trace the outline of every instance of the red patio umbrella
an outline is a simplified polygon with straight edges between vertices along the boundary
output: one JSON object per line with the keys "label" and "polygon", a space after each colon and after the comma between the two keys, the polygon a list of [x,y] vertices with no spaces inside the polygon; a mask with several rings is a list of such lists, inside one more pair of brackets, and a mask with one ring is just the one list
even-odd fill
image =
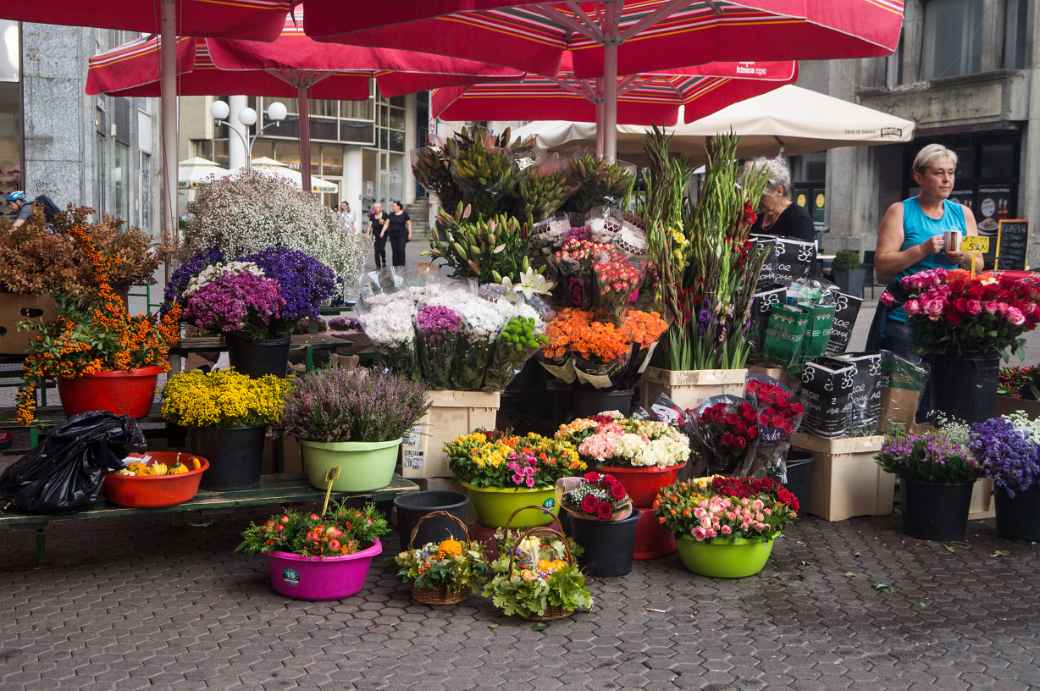
{"label": "red patio umbrella", "polygon": [[[375,77],[383,93],[392,96],[441,86],[468,83],[478,78],[522,78],[523,73],[515,69],[444,56],[391,49],[320,44],[304,35],[302,10],[284,15],[281,34],[272,43],[232,39],[180,37],[176,41],[178,92],[183,95],[245,94],[249,95],[298,98],[299,111],[302,183],[305,190],[310,190],[310,155],[308,98],[363,100],[369,98],[369,77]],[[131,42],[90,59],[86,87],[88,94],[104,93],[115,96],[155,96],[159,90],[159,59],[161,40],[154,37]]]}
{"label": "red patio umbrella", "polygon": [[161,107],[162,129],[161,144],[164,188],[162,238],[165,247],[176,239],[177,215],[177,166],[176,99],[174,38],[178,30],[193,34],[206,36],[221,35],[260,40],[270,40],[277,36],[290,5],[290,0],[1,0],[0,5],[0,19],[52,24],[126,30],[160,34],[168,39],[161,60],[164,76],[161,82]]}
{"label": "red patio umbrella", "polygon": [[562,2],[439,0],[433,3],[410,0],[384,0],[378,12],[342,12],[342,0],[304,0],[307,8],[306,33],[320,40],[407,48],[505,64],[546,76],[557,76],[569,51],[575,75],[584,78],[603,77],[605,130],[608,134],[606,158],[614,158],[618,75],[653,72],[718,61],[823,59],[888,55],[897,47],[905,4],[900,0],[569,0]]}

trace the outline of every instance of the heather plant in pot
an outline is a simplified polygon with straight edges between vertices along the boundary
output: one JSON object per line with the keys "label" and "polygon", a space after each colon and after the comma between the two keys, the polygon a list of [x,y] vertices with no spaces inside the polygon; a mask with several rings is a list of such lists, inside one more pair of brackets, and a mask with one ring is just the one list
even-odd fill
{"label": "heather plant in pot", "polygon": [[263,555],[267,558],[269,578],[273,589],[280,594],[291,598],[312,601],[340,599],[352,596],[361,590],[367,577],[372,560],[383,552],[379,537],[389,533],[389,525],[372,503],[358,509],[339,502],[322,513],[286,509],[260,524],[252,523],[242,534],[242,542],[235,551],[253,555]]}
{"label": "heather plant in pot", "polygon": [[339,476],[334,480],[333,489],[342,492],[362,492],[384,487],[391,482],[402,437],[425,413],[428,407],[425,387],[402,376],[363,369],[355,370],[329,369],[308,374],[298,379],[287,399],[282,418],[282,428],[300,440],[304,468],[311,485],[325,490],[327,473],[336,468]]}

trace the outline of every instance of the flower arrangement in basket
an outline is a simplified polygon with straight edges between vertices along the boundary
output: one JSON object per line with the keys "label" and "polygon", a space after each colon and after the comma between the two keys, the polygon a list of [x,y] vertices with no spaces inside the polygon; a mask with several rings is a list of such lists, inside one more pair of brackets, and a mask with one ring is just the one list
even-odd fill
{"label": "flower arrangement in basket", "polygon": [[457,438],[445,445],[445,451],[449,458],[449,466],[456,478],[475,487],[526,488],[546,487],[554,485],[558,479],[579,474],[588,468],[574,447],[565,441],[545,437],[535,433],[519,436],[496,432],[475,432]]}
{"label": "flower arrangement in basket", "polygon": [[271,375],[255,379],[230,369],[209,371],[191,370],[171,375],[164,388],[160,414],[170,422],[181,426],[194,428],[217,427],[261,427],[278,422],[282,416],[283,406],[290,389],[289,380]]}
{"label": "flower arrangement in basket", "polygon": [[652,347],[667,329],[667,325],[658,314],[630,308],[621,315],[619,323],[600,320],[590,311],[565,308],[546,327],[547,344],[541,350],[543,367],[556,378],[568,384],[578,382],[598,389],[619,388],[630,388],[639,377],[640,371]]}
{"label": "flower arrangement in basket", "polygon": [[343,503],[330,505],[329,510],[321,514],[288,508],[279,514],[274,514],[261,524],[252,523],[242,532],[242,541],[235,551],[250,554],[267,554],[273,552],[286,552],[306,557],[332,557],[350,555],[369,547],[380,537],[390,532],[389,524],[372,503],[359,509],[350,507]]}
{"label": "flower arrangement in basket", "polygon": [[560,426],[554,435],[556,439],[573,445],[584,460],[595,465],[601,465],[640,468],[648,467],[665,468],[682,465],[687,461],[690,453],[689,439],[677,429],[664,422],[626,417],[616,411],[609,411],[591,418],[580,418]]}
{"label": "flower arrangement in basket", "polygon": [[130,316],[126,303],[113,287],[110,278],[118,260],[104,255],[98,248],[88,226],[73,225],[66,231],[73,240],[75,251],[82,254],[91,267],[96,291],[89,295],[55,293],[60,309],[55,321],[46,325],[30,343],[22,367],[24,383],[18,391],[16,416],[19,424],[30,425],[35,417],[37,382],[46,377],[70,380],[113,371],[127,371],[149,367],[158,368],[156,372],[169,371],[168,350],[179,342],[178,322],[181,310],[175,308],[163,315]]}
{"label": "flower arrangement in basket", "polygon": [[560,505],[571,514],[580,518],[603,521],[618,521],[630,516],[634,506],[623,484],[612,475],[591,471],[578,478],[563,478],[557,481],[557,493]]}
{"label": "flower arrangement in basket", "polygon": [[[412,584],[412,597],[417,603],[446,606],[463,602],[468,592],[478,593],[486,582],[489,568],[482,544],[470,539],[468,528],[459,518],[445,511],[435,511],[423,515],[412,530],[408,548],[397,555],[394,560],[400,569],[398,575],[406,582]],[[420,525],[430,518],[442,517],[453,521],[460,527],[465,535],[465,540],[457,540],[450,536],[438,543],[431,543],[418,547],[414,544]]]}
{"label": "flower arrangement in basket", "polygon": [[879,300],[891,309],[901,305],[914,329],[916,343],[924,353],[961,355],[969,353],[999,352],[1020,347],[1023,343],[1022,334],[1032,331],[1040,321],[1040,277],[982,274],[972,277],[971,272],[960,270],[932,269],[905,276],[882,293]]}
{"label": "flower arrangement in basket", "polygon": [[483,589],[483,593],[505,616],[518,616],[531,621],[547,621],[564,618],[579,610],[590,610],[593,604],[593,598],[587,586],[585,577],[578,566],[568,540],[562,533],[550,527],[535,527],[522,532],[504,531],[499,548],[499,557],[491,563],[492,576]]}
{"label": "flower arrangement in basket", "polygon": [[740,537],[760,541],[772,540],[780,534],[785,526],[796,518],[800,507],[797,497],[781,484],[769,478],[758,478],[714,476],[685,481],[661,490],[654,506],[659,521],[677,536],[688,535],[698,542]]}

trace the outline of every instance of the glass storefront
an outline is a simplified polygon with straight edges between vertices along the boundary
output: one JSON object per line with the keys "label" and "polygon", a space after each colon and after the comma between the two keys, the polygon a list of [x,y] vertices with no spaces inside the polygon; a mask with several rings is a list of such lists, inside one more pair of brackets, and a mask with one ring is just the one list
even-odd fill
{"label": "glass storefront", "polygon": [[0,194],[24,188],[23,163],[23,146],[24,138],[21,88],[20,55],[20,27],[17,22],[0,20]]}

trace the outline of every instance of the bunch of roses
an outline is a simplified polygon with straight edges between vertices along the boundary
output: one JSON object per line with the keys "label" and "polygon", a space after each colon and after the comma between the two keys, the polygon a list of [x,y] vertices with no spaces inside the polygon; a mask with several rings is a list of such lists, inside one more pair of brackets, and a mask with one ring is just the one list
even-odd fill
{"label": "bunch of roses", "polygon": [[254,263],[232,262],[224,265],[216,265],[206,269],[190,282],[184,293],[185,298],[184,319],[200,329],[228,334],[233,333],[243,333],[257,341],[268,334],[273,322],[280,318],[285,303],[278,282],[265,276]]}
{"label": "bunch of roses", "polygon": [[476,432],[458,437],[445,445],[444,450],[449,459],[449,467],[458,480],[480,487],[514,488],[519,487],[543,487],[553,485],[559,478],[577,475],[588,468],[571,444],[532,433],[521,436],[510,435],[493,432]]}
{"label": "bunch of roses", "polygon": [[772,540],[781,533],[785,525],[797,518],[798,500],[789,490],[769,479],[715,477],[681,482],[661,490],[654,504],[654,509],[660,523],[677,536],[689,536],[700,542],[718,539],[727,540],[737,537],[755,540]]}
{"label": "bunch of roses", "polygon": [[1017,344],[1021,335],[1034,329],[1040,321],[1040,278],[985,274],[972,278],[968,271],[935,269],[904,276],[895,288],[886,290],[879,299],[888,307],[894,307],[901,303],[914,326],[919,344],[928,353],[953,353],[1002,351]]}
{"label": "bunch of roses", "polygon": [[606,253],[597,258],[592,267],[596,277],[601,297],[613,304],[622,304],[634,300],[642,278],[641,274],[624,253],[611,247]]}
{"label": "bunch of roses", "polygon": [[757,379],[749,379],[746,386],[746,392],[749,398],[758,407],[758,423],[761,428],[771,430],[777,430],[785,439],[790,437],[804,413],[804,407],[790,391],[780,385]]}
{"label": "bunch of roses", "polygon": [[579,512],[603,521],[611,520],[615,512],[622,510],[631,503],[624,486],[613,475],[589,472],[584,475],[580,484],[566,492],[563,497],[564,505],[573,511]]}
{"label": "bunch of roses", "polygon": [[667,325],[658,314],[633,309],[627,310],[622,317],[620,327],[611,322],[596,321],[591,311],[565,308],[546,326],[545,333],[548,341],[542,350],[543,355],[550,360],[564,360],[570,353],[585,361],[603,364],[625,360],[631,353],[634,344],[641,350],[649,348],[667,330]]}
{"label": "bunch of roses", "polygon": [[554,253],[553,258],[562,271],[569,273],[591,268],[593,262],[609,256],[614,247],[609,244],[599,243],[586,239],[571,238],[566,240],[559,251]]}
{"label": "bunch of roses", "polygon": [[676,429],[664,422],[626,418],[615,410],[590,418],[581,418],[561,426],[554,435],[556,439],[573,444],[584,459],[596,464],[630,467],[669,467],[685,463],[690,453],[689,439]]}
{"label": "bunch of roses", "polygon": [[752,405],[745,400],[735,404],[723,402],[716,403],[705,408],[699,418],[700,425],[709,427],[713,438],[716,439],[721,449],[725,451],[741,454],[756,441],[758,436],[757,413]]}

